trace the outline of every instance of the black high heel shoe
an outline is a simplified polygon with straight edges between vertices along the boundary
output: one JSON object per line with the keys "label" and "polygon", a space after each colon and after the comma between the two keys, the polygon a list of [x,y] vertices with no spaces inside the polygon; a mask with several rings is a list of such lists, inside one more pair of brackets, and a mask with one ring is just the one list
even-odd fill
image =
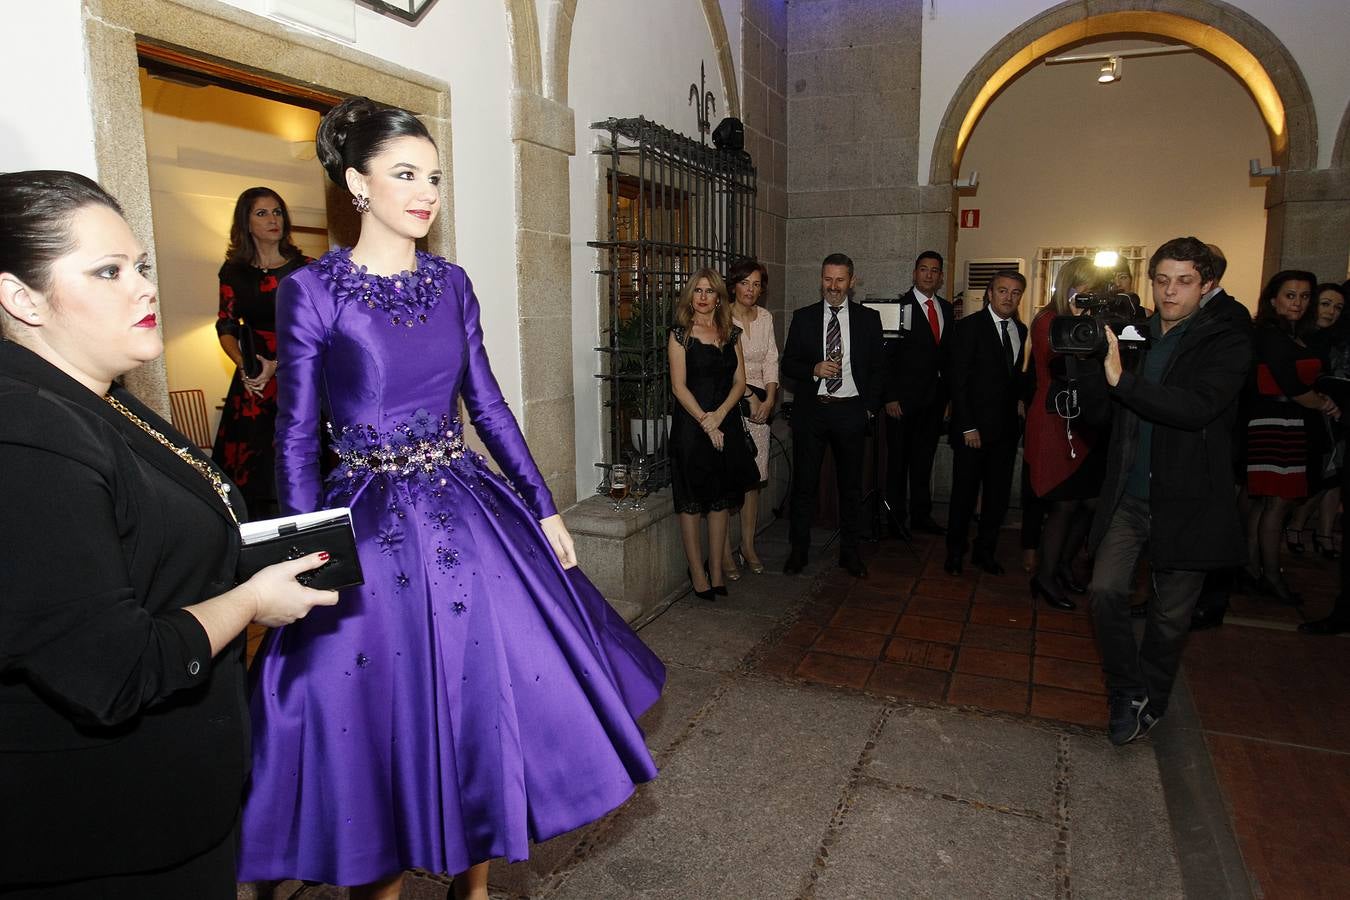
{"label": "black high heel shoe", "polygon": [[1074,577],[1071,570],[1065,567],[1058,567],[1054,575],[1054,579],[1058,586],[1070,593],[1078,595],[1082,595],[1088,593],[1088,586],[1077,581]]}
{"label": "black high heel shoe", "polygon": [[1316,551],[1322,558],[1329,560],[1336,560],[1340,558],[1340,552],[1335,547],[1333,536],[1314,533],[1313,544]]}
{"label": "black high heel shoe", "polygon": [[714,601],[716,597],[715,589],[710,586],[706,591],[699,591],[694,585],[691,571],[687,569],[686,573],[691,585],[691,589],[694,596],[707,601]]}
{"label": "black high heel shoe", "polygon": [[717,596],[728,596],[728,590],[725,584],[719,585],[712,585],[710,571],[705,563],[705,576],[708,580],[711,592]]}
{"label": "black high heel shoe", "polygon": [[1058,596],[1043,584],[1042,584],[1037,576],[1033,576],[1029,583],[1030,591],[1034,599],[1042,599],[1051,607],[1058,610],[1069,611],[1077,608],[1076,602],[1062,596]]}

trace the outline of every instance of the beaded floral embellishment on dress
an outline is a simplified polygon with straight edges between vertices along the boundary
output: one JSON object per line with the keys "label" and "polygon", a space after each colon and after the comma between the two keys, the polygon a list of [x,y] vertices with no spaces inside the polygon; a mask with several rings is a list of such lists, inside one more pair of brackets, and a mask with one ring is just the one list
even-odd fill
{"label": "beaded floral embellishment on dress", "polygon": [[339,303],[352,302],[389,314],[391,324],[410,328],[428,322],[428,316],[440,302],[450,264],[442,258],[420,251],[416,252],[417,268],[412,272],[406,271],[392,277],[369,274],[364,266],[357,266],[351,261],[349,249],[336,249],[327,253],[314,264],[321,278],[330,284],[334,297]]}

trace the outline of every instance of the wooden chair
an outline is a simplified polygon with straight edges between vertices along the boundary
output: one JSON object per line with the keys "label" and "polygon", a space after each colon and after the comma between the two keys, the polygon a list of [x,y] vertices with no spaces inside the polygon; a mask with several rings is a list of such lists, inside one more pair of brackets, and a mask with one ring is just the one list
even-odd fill
{"label": "wooden chair", "polygon": [[212,449],[214,442],[209,423],[209,419],[203,391],[199,389],[169,391],[172,425],[199,447],[208,452]]}

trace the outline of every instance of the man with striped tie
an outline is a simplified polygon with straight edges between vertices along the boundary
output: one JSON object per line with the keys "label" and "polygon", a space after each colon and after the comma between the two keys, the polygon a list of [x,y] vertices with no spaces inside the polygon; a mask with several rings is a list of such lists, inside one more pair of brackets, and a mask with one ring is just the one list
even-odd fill
{"label": "man with striped tie", "polygon": [[793,437],[793,483],[790,528],[791,549],[783,571],[791,575],[801,571],[806,565],[824,452],[828,446],[833,454],[839,497],[840,565],[856,577],[865,577],[866,570],[858,550],[863,528],[862,487],[864,448],[870,419],[880,407],[884,371],[882,329],[879,314],[851,300],[855,269],[851,259],[840,252],[824,258],[821,275],[821,301],[794,311],[780,365],[781,373],[795,382],[794,405],[791,421]]}

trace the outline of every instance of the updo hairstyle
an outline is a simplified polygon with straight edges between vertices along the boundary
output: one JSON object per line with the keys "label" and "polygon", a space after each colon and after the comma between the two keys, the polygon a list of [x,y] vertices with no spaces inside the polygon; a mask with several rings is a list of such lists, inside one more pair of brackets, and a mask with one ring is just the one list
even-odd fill
{"label": "updo hairstyle", "polygon": [[51,269],[54,262],[74,249],[75,241],[71,231],[72,219],[79,210],[88,205],[103,205],[123,216],[122,209],[116,200],[94,181],[77,173],[55,170],[30,170],[0,174],[0,273],[8,272],[38,291],[47,292],[51,285]]}
{"label": "updo hairstyle", "polygon": [[344,101],[325,114],[316,134],[316,149],[319,160],[332,181],[347,190],[346,169],[351,168],[368,175],[370,160],[381,152],[387,144],[399,138],[408,136],[424,138],[436,146],[426,126],[411,113],[401,108],[384,105],[363,97],[354,97]]}

